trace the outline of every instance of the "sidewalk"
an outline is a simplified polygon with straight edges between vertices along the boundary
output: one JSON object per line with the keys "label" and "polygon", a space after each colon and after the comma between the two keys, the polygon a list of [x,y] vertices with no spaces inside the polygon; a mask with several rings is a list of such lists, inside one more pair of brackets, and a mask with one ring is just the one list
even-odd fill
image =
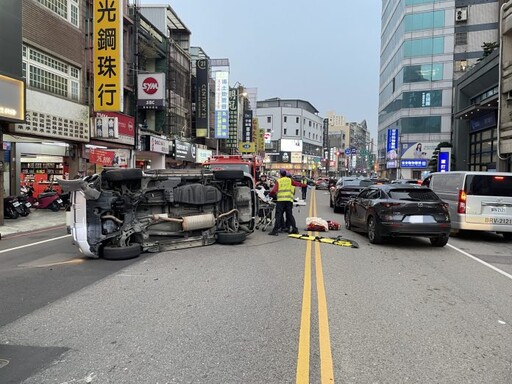
{"label": "sidewalk", "polygon": [[29,232],[50,227],[63,226],[63,233],[65,233],[66,213],[63,209],[57,212],[53,212],[48,209],[32,209],[30,214],[25,217],[20,217],[16,219],[4,219],[4,225],[0,227],[0,231],[1,239],[9,235],[24,232]]}

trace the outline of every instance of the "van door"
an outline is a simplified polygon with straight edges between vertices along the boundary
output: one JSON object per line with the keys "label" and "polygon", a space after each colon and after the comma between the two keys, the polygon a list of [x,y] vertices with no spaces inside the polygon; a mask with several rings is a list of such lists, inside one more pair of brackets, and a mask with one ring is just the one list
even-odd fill
{"label": "van door", "polygon": [[512,174],[507,176],[490,173],[484,175],[480,174],[474,175],[470,174],[466,175],[464,189],[467,198],[466,203],[466,222],[471,223],[478,223],[500,225],[512,225]]}

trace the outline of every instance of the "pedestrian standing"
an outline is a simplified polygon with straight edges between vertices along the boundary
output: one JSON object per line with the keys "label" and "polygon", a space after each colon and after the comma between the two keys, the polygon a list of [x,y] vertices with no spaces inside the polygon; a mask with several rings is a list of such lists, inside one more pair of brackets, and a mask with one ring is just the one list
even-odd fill
{"label": "pedestrian standing", "polygon": [[301,188],[302,192],[302,200],[306,200],[307,196],[307,191],[308,187],[307,184],[307,180],[306,176],[303,176],[301,181],[302,183],[303,184]]}

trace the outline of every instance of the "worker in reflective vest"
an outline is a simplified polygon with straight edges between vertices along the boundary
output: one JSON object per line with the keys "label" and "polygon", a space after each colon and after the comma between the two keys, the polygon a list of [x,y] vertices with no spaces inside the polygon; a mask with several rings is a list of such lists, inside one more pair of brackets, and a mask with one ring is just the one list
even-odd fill
{"label": "worker in reflective vest", "polygon": [[278,236],[279,230],[285,226],[284,214],[286,214],[286,225],[291,228],[290,233],[299,234],[293,214],[293,204],[295,191],[294,186],[302,186],[302,184],[295,182],[289,177],[287,175],[286,170],[282,169],[280,171],[281,176],[268,195],[276,198],[275,224],[273,230],[268,235]]}

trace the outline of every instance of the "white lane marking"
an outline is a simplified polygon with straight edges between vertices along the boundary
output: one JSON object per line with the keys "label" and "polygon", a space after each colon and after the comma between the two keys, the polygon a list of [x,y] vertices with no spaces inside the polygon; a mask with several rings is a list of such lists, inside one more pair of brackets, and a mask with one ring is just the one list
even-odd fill
{"label": "white lane marking", "polygon": [[488,263],[464,251],[452,245],[448,244],[446,245],[468,257],[499,273],[508,278],[512,280],[512,275]]}
{"label": "white lane marking", "polygon": [[52,239],[44,240],[37,242],[24,245],[7,249],[3,250],[0,251],[0,254],[15,250],[22,249],[28,247],[37,245],[52,241],[61,239],[72,236],[69,234],[67,235],[66,235],[58,237]]}

